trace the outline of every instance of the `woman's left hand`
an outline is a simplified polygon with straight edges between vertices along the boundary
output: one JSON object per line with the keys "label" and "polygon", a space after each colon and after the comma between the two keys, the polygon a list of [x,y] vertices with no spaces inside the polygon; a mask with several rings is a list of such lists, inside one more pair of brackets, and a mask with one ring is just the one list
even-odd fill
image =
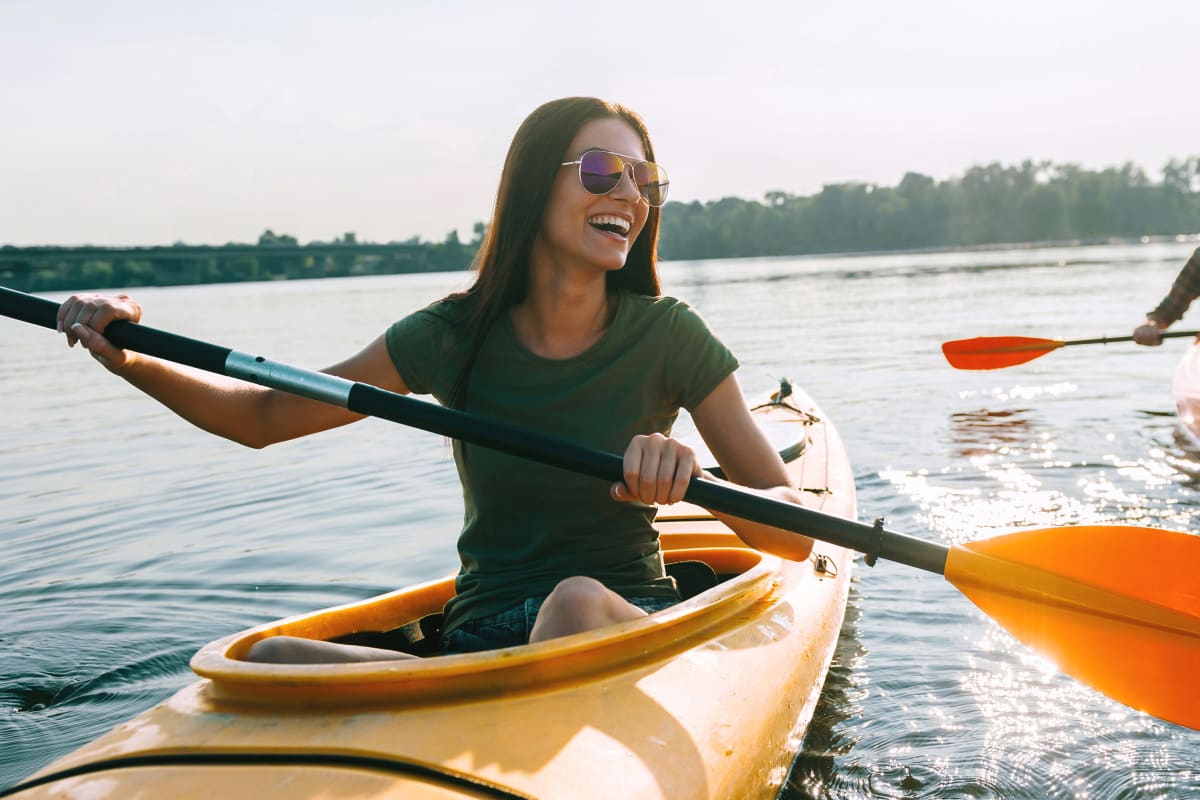
{"label": "woman's left hand", "polygon": [[611,492],[614,499],[626,502],[637,501],[648,504],[670,504],[682,500],[692,477],[702,475],[701,468],[693,450],[680,442],[657,433],[635,436],[626,449],[623,460],[624,482],[614,483]]}

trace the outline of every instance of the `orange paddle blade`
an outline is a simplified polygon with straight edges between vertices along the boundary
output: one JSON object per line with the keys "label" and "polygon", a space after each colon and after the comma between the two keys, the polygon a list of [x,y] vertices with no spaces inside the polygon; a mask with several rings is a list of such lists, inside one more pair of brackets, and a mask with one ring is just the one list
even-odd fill
{"label": "orange paddle blade", "polygon": [[1029,362],[1065,345],[1063,340],[1016,336],[1000,336],[996,337],[979,337],[945,342],[942,346],[943,353],[950,364],[956,368],[966,370],[985,370],[1002,368]]}
{"label": "orange paddle blade", "polygon": [[945,577],[1019,640],[1054,660],[1062,671],[1122,703],[1173,723],[1200,730],[1200,692],[1196,685],[1200,661],[1200,536],[1133,526],[1080,526],[1024,531],[952,547],[946,565]]}

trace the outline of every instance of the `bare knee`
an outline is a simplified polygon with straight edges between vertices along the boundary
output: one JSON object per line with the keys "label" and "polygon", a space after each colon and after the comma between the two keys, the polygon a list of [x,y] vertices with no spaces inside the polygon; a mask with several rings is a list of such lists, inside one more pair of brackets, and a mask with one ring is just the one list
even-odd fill
{"label": "bare knee", "polygon": [[567,635],[644,616],[645,612],[630,603],[595,579],[583,576],[575,576],[559,582],[543,603],[531,632],[530,641],[535,642]]}
{"label": "bare knee", "polygon": [[295,663],[301,658],[307,648],[304,640],[289,636],[270,636],[254,643],[244,656],[245,660],[253,662],[270,663]]}
{"label": "bare knee", "polygon": [[598,580],[584,576],[573,576],[560,581],[547,597],[545,603],[554,606],[559,605],[579,609],[585,609],[591,606],[600,605],[608,602],[614,593]]}

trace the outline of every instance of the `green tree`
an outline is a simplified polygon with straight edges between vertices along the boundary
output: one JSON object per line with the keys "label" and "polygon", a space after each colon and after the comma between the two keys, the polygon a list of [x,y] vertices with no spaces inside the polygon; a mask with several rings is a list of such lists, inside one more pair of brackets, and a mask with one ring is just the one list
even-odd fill
{"label": "green tree", "polygon": [[261,247],[296,247],[298,244],[297,238],[284,234],[277,235],[270,229],[266,229],[260,236],[258,240],[257,245]]}

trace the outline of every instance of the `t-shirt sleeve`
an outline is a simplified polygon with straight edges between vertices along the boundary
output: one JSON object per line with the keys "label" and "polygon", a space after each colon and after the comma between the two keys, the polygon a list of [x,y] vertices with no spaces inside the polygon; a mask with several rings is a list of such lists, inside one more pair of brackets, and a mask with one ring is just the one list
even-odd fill
{"label": "t-shirt sleeve", "polygon": [[397,371],[410,391],[417,394],[437,394],[438,365],[444,362],[444,352],[447,336],[447,322],[428,307],[415,312],[393,323],[386,332],[385,341],[391,359]]}
{"label": "t-shirt sleeve", "polygon": [[670,328],[669,355],[666,361],[666,383],[668,390],[677,398],[679,405],[691,412],[727,377],[735,371],[739,365],[735,356],[713,333],[699,314],[685,303],[680,302],[673,311]]}

